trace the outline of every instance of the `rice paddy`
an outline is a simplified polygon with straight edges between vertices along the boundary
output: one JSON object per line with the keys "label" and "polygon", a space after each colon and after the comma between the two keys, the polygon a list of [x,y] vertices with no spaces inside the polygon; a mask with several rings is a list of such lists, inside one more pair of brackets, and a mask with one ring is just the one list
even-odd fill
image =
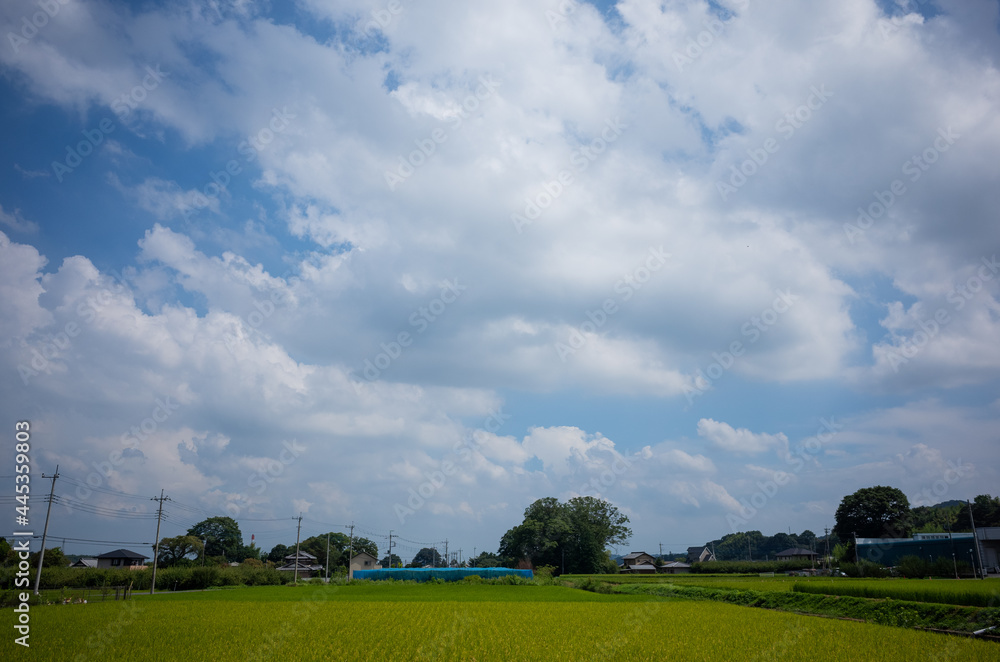
{"label": "rice paddy", "polygon": [[[243,660],[645,660],[655,659],[730,660],[832,659],[845,660],[910,660],[914,659],[997,660],[998,644],[895,628],[721,604],[636,595],[603,595],[557,586],[426,585],[374,584],[341,586],[261,587],[134,597],[130,602],[33,607],[30,654],[17,656],[39,660],[100,660],[115,659],[208,661]],[[12,637],[0,644],[0,658],[15,659]]]}
{"label": "rice paddy", "polygon": [[797,592],[870,598],[889,598],[897,600],[982,607],[1000,607],[1000,579],[974,580],[923,580],[919,579],[901,580],[853,580],[839,579],[832,581],[795,582],[793,590]]}

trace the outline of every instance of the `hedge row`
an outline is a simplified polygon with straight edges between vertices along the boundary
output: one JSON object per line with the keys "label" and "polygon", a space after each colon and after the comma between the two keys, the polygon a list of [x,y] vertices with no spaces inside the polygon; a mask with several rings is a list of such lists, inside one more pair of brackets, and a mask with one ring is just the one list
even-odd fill
{"label": "hedge row", "polygon": [[725,561],[695,562],[691,567],[691,573],[708,574],[752,574],[773,572],[777,573],[807,569],[813,567],[812,562],[805,560],[792,560],[790,561]]}
{"label": "hedge row", "polygon": [[[263,585],[278,585],[292,581],[292,574],[271,568],[255,568],[247,566],[229,567],[208,566],[204,567],[170,567],[157,569],[156,590],[182,590],[201,589],[214,586]],[[149,590],[152,577],[152,570],[106,569],[43,567],[40,588],[45,589],[76,588],[95,588],[132,585],[134,591]],[[16,567],[0,568],[0,590],[14,590]],[[34,587],[35,571],[30,572],[30,587]]]}

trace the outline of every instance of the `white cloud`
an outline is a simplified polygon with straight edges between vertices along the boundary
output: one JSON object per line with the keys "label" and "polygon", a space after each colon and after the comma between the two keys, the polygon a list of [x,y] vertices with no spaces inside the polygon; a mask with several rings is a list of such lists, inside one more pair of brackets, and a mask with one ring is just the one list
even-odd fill
{"label": "white cloud", "polygon": [[704,437],[716,447],[722,450],[740,453],[759,453],[771,450],[787,450],[788,439],[782,432],[775,435],[763,433],[754,433],[745,428],[735,429],[727,423],[716,421],[712,419],[700,419],[697,428],[699,436]]}

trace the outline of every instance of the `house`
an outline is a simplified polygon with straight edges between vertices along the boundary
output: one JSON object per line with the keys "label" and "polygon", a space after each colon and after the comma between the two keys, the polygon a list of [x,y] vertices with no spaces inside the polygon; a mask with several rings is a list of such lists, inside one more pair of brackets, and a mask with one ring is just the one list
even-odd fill
{"label": "house", "polygon": [[660,573],[667,574],[683,574],[690,573],[691,565],[683,562],[670,562],[664,564],[658,569]]}
{"label": "house", "polygon": [[80,558],[69,567],[76,568],[98,568],[98,560],[95,558]]}
{"label": "house", "polygon": [[791,548],[777,554],[775,558],[779,561],[786,561],[799,560],[814,561],[818,558],[818,554],[810,550],[799,548]]}
{"label": "house", "polygon": [[351,559],[350,566],[350,574],[353,578],[353,573],[358,570],[368,570],[381,569],[382,567],[375,557],[365,552],[360,552]]}
{"label": "house", "polygon": [[297,556],[293,553],[284,557],[285,564],[276,569],[280,571],[293,572],[297,571],[298,577],[306,579],[315,576],[320,576],[324,568],[322,565],[317,564],[316,557],[308,553],[300,551]]}
{"label": "house", "polygon": [[132,569],[140,569],[145,567],[144,561],[149,557],[124,549],[120,549],[102,554],[97,557],[97,563],[96,567],[101,569],[110,568],[121,568],[126,567]]}
{"label": "house", "polygon": [[633,552],[623,557],[623,564],[619,570],[624,573],[635,573],[652,574],[656,572],[655,557],[645,552]]}
{"label": "house", "polygon": [[687,563],[704,562],[716,561],[716,558],[709,546],[699,546],[697,547],[689,547],[687,551]]}

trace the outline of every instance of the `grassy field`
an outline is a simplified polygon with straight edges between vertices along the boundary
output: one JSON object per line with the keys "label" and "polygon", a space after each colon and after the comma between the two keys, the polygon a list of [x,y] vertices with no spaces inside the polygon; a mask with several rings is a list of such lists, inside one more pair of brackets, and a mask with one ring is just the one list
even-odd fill
{"label": "grassy field", "polygon": [[694,660],[910,660],[914,659],[995,660],[1000,649],[991,643],[893,628],[706,602],[694,602],[649,596],[606,595],[553,586],[402,585],[376,584],[332,587],[269,587],[137,596],[130,602],[33,607],[30,652],[13,645],[10,633],[0,645],[1,659],[64,660],[102,660],[113,659],[209,661],[242,660],[637,660],[684,658]]}
{"label": "grassy field", "polygon": [[887,598],[910,601],[983,607],[1000,607],[1000,579],[974,580],[949,580],[941,579],[931,580],[911,579],[867,580],[838,579],[832,581],[826,578],[808,582],[795,582],[793,590],[797,592],[870,598]]}

